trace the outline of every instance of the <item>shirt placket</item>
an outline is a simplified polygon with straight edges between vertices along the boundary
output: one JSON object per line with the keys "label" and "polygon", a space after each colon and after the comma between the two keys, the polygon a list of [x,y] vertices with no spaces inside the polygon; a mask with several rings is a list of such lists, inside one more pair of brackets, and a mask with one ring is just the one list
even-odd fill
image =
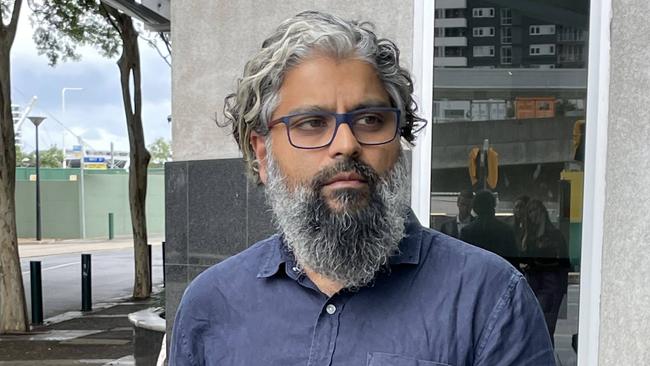
{"label": "shirt placket", "polygon": [[324,303],[322,307],[314,329],[310,351],[308,366],[327,366],[331,365],[332,359],[336,344],[339,330],[340,316],[343,310],[345,303],[343,297],[335,295]]}

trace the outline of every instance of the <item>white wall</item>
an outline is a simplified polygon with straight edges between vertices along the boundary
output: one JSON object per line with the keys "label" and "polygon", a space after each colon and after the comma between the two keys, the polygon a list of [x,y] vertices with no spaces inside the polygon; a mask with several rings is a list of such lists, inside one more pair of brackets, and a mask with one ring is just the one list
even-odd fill
{"label": "white wall", "polygon": [[217,128],[214,119],[222,120],[223,98],[233,91],[236,79],[241,76],[245,63],[261,45],[263,41],[280,22],[304,10],[318,10],[327,11],[346,18],[372,21],[376,26],[378,36],[395,41],[400,49],[403,61],[410,67],[411,63],[413,28],[413,6],[411,1],[391,0],[376,1],[372,0],[349,1],[343,0],[320,1],[314,0],[261,1],[249,0],[235,1],[216,0],[172,1],[172,40],[174,49],[172,75],[173,152],[175,161],[239,157],[239,152],[228,130]]}
{"label": "white wall", "polygon": [[605,206],[602,265],[601,320],[599,346],[599,365],[647,365],[650,361],[650,220],[647,215],[650,204],[650,160],[648,156],[650,136],[650,45],[650,23],[647,18],[650,13],[650,2],[646,0],[612,0],[610,95]]}

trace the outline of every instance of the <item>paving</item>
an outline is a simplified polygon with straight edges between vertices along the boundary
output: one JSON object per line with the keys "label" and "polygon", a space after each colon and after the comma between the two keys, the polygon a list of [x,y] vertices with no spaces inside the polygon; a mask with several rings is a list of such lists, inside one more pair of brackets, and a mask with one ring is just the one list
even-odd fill
{"label": "paving", "polygon": [[30,333],[14,335],[0,335],[0,365],[42,365],[46,366],[73,365],[134,365],[133,351],[133,329],[128,319],[128,314],[147,308],[155,306],[157,300],[153,298],[143,301],[133,301],[129,299],[120,299],[112,303],[94,304],[94,311],[84,312],[71,312],[46,320],[43,326],[35,326]]}
{"label": "paving", "polygon": [[[30,365],[56,366],[79,365],[135,365],[134,352],[134,330],[128,318],[129,314],[148,308],[158,306],[160,302],[157,298],[161,289],[156,287],[152,298],[139,302],[127,297],[114,299],[107,302],[93,304],[93,310],[88,312],[72,311],[46,319],[43,325],[32,327],[31,331],[23,334],[0,335],[0,366],[9,365],[17,366]],[[109,241],[105,239],[73,240],[44,240],[40,241],[19,239],[19,250],[21,258],[132,247],[134,241],[130,238],[117,238]],[[158,246],[161,240],[157,238],[150,238],[149,242]]]}

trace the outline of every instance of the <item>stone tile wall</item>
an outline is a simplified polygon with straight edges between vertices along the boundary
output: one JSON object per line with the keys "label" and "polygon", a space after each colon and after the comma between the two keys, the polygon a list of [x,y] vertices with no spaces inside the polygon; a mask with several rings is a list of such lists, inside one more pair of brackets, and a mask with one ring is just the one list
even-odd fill
{"label": "stone tile wall", "polygon": [[226,258],[243,250],[252,244],[271,235],[274,231],[270,212],[264,201],[263,189],[250,183],[244,173],[244,167],[242,159],[182,161],[167,163],[165,170],[166,211],[165,216],[166,237],[165,252],[166,304],[167,331],[170,332],[174,317],[181,297],[188,283],[202,271]]}

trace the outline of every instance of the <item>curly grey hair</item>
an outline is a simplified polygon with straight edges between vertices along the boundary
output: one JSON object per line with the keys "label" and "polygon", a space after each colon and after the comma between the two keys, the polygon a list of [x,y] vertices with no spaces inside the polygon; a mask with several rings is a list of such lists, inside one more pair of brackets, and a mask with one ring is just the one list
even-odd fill
{"label": "curly grey hair", "polygon": [[415,133],[425,121],[416,115],[417,106],[412,97],[413,85],[409,72],[399,65],[399,50],[391,40],[377,38],[373,30],[373,24],[366,22],[347,21],[338,17],[320,12],[307,11],[298,14],[282,23],[272,35],[263,42],[262,48],[245,66],[243,77],[238,80],[236,91],[225,98],[224,105],[225,122],[222,126],[231,126],[233,134],[243,154],[249,176],[259,184],[259,179],[254,152],[250,143],[251,132],[254,131],[265,137],[268,133],[268,123],[273,112],[279,103],[279,90],[286,72],[311,56],[316,52],[323,53],[338,59],[351,58],[361,59],[374,66],[391,99],[391,104],[402,111],[400,134],[407,142],[412,143],[415,138]]}

